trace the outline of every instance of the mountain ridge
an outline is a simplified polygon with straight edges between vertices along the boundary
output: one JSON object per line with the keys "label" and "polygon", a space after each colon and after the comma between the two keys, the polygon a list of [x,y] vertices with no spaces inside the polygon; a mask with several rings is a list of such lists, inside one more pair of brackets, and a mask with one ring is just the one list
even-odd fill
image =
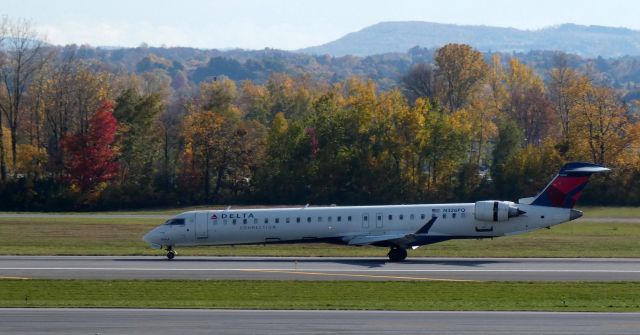
{"label": "mountain ridge", "polygon": [[437,48],[448,43],[461,43],[468,44],[481,51],[526,52],[533,50],[559,50],[587,57],[615,57],[640,55],[640,31],[622,27],[614,27],[594,25],[582,25],[567,23],[534,30],[525,30],[507,27],[497,27],[482,25],[462,25],[419,21],[389,21],[378,23],[348,34],[336,40],[320,45],[296,50],[299,52],[315,54],[329,54],[333,56],[343,56],[347,55],[362,56],[406,51],[416,46],[427,48]]}

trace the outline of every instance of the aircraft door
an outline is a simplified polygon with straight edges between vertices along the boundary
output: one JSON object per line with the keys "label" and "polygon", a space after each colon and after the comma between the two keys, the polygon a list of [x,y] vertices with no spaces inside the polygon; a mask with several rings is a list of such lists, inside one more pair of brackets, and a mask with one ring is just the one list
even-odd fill
{"label": "aircraft door", "polygon": [[196,222],[195,227],[196,235],[196,239],[204,239],[208,238],[208,212],[197,212],[196,215]]}
{"label": "aircraft door", "polygon": [[363,213],[362,216],[362,228],[369,228],[369,223],[370,217],[369,213]]}
{"label": "aircraft door", "polygon": [[376,228],[382,228],[383,226],[383,213],[376,213]]}

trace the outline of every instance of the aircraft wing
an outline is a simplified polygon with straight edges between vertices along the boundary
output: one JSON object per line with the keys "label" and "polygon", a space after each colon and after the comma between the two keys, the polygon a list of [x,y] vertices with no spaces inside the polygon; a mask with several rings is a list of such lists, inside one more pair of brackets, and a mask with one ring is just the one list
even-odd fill
{"label": "aircraft wing", "polygon": [[428,222],[415,232],[401,233],[397,233],[378,235],[357,235],[352,237],[348,242],[349,245],[365,245],[372,244],[380,242],[389,242],[393,244],[400,245],[409,245],[416,240],[417,235],[427,235],[437,218],[433,217]]}
{"label": "aircraft wing", "polygon": [[387,234],[385,235],[362,235],[356,236],[349,240],[348,245],[366,245],[384,241],[394,240],[406,238],[408,234]]}

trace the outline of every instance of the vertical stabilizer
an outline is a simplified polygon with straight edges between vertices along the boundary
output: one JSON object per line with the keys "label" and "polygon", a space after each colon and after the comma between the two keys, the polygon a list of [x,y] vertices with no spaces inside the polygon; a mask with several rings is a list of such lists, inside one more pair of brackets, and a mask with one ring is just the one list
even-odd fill
{"label": "vertical stabilizer", "polygon": [[531,205],[552,207],[569,208],[573,208],[575,204],[578,200],[592,173],[608,171],[611,169],[598,165],[589,163],[577,162],[572,162],[564,165],[558,174],[531,203]]}

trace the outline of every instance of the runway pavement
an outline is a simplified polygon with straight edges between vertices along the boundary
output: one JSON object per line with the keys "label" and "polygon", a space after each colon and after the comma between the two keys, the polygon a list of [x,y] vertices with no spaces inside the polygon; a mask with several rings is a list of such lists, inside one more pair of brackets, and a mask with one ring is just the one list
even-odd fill
{"label": "runway pavement", "polygon": [[259,334],[263,335],[288,334],[426,334],[512,334],[516,335],[531,334],[637,334],[640,327],[640,313],[580,313],[516,312],[401,312],[379,311],[280,311],[258,310],[185,310],[109,309],[0,309],[0,334],[151,334],[155,335],[184,333],[195,334]]}
{"label": "runway pavement", "polygon": [[0,261],[0,278],[61,278],[94,279],[181,279],[300,280],[410,280],[447,281],[640,281],[640,259],[563,258],[559,259],[529,258],[411,258],[401,263],[392,263],[383,258],[320,258],[290,257],[178,257],[171,262],[162,256],[134,256],[130,257],[98,256],[1,256]]}

